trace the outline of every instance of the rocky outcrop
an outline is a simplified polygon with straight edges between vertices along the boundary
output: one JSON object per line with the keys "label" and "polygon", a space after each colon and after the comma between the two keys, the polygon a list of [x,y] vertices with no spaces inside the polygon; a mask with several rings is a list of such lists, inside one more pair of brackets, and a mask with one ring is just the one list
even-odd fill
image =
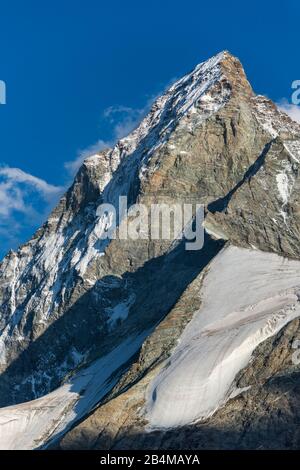
{"label": "rocky outcrop", "polygon": [[255,162],[247,169],[239,182],[225,196],[211,203],[208,207],[207,228],[220,234],[234,243],[243,246],[251,246],[266,251],[273,251],[288,257],[299,258],[299,241],[298,188],[299,182],[298,171],[300,159],[300,142],[299,125],[295,123],[277,109],[272,102],[263,97],[258,96],[251,99],[251,103],[256,116],[268,135],[268,141]]}

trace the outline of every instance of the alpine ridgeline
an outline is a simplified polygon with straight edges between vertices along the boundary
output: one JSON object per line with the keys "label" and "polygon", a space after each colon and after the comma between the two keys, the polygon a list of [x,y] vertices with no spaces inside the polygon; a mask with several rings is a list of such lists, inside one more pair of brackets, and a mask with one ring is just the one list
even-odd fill
{"label": "alpine ridgeline", "polygon": [[[300,126],[277,108],[269,99],[254,94],[239,60],[226,51],[199,65],[169,88],[153,105],[149,113],[134,131],[116,145],[86,159],[71,186],[45,223],[27,243],[5,257],[0,266],[0,447],[6,449],[58,447],[65,449],[150,448],[293,448],[299,446],[300,382],[296,340],[300,337],[300,176]],[[155,239],[104,239],[110,216],[97,216],[99,204],[106,203],[118,207],[119,196],[127,196],[129,206],[139,202],[150,208],[152,204],[196,203],[205,205],[205,243],[201,250],[187,251],[183,240],[177,242]],[[126,221],[120,217],[119,231]]]}

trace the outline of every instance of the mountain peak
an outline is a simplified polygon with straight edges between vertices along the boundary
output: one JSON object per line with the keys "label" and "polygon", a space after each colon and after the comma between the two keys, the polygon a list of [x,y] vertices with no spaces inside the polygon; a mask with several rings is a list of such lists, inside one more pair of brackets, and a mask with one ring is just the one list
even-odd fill
{"label": "mountain peak", "polygon": [[188,73],[178,80],[166,90],[164,94],[158,97],[153,104],[149,112],[137,127],[128,135],[117,142],[114,148],[101,153],[102,159],[104,154],[113,156],[115,161],[114,168],[118,165],[121,156],[135,151],[139,143],[152,128],[158,129],[159,133],[177,125],[182,118],[193,113],[198,109],[198,121],[205,119],[225,105],[231,96],[250,97],[254,95],[250,84],[247,79],[244,69],[239,59],[225,49],[209,59],[198,64]]}
{"label": "mountain peak", "polygon": [[[26,245],[6,257],[0,265],[0,405],[5,406],[41,398],[10,410],[11,419],[7,419],[6,410],[0,412],[0,445],[20,446],[19,435],[28,448],[43,444],[52,436],[65,430],[89,413],[104,397],[107,401],[114,385],[118,393],[139,383],[140,377],[145,376],[154,364],[164,368],[163,361],[173,354],[174,345],[181,341],[184,328],[197,313],[203,299],[217,301],[213,312],[207,312],[205,323],[188,337],[187,348],[195,342],[200,349],[192,358],[192,376],[203,377],[205,388],[219,363],[209,352],[217,350],[208,342],[206,351],[201,348],[207,338],[238,338],[230,344],[232,355],[240,356],[239,344],[245,344],[244,328],[235,312],[244,313],[245,325],[253,321],[253,329],[248,330],[247,337],[253,345],[251,338],[264,329],[268,334],[273,320],[269,310],[269,300],[278,307],[278,319],[282,318],[282,304],[287,310],[287,322],[291,319],[299,298],[297,291],[291,291],[299,265],[286,270],[286,283],[271,284],[268,280],[274,278],[267,259],[259,250],[273,252],[274,271],[286,269],[277,254],[300,259],[299,237],[300,213],[298,196],[300,188],[299,174],[300,154],[299,126],[292,123],[265,98],[255,96],[239,60],[226,50],[196,66],[190,73],[177,81],[157,99],[139,126],[112,148],[106,149],[85,161],[70,188],[46,223]],[[174,206],[192,202],[206,206],[205,226],[213,238],[206,236],[203,250],[185,251],[183,239],[175,243],[169,238],[105,238],[105,234],[113,225],[114,209],[119,210],[119,196],[126,196],[129,206],[140,202],[150,212],[154,204],[161,203]],[[169,386],[150,394],[150,409],[161,403],[153,419],[154,425],[166,404],[160,398],[169,396]],[[255,275],[248,290],[248,265],[254,258],[252,248],[256,248],[259,273],[270,272],[259,284]],[[205,298],[207,268],[214,257],[221,260],[209,282],[212,288]],[[239,294],[231,298],[222,323],[220,313],[235,286],[231,274],[235,272],[240,285]],[[229,394],[227,386],[223,380],[219,398],[209,406],[209,412]],[[239,247],[229,251],[229,259],[223,263],[225,239]],[[178,410],[186,408],[185,391],[178,387]],[[213,368],[203,372],[203,358],[208,353]],[[186,425],[199,417],[192,405]],[[108,216],[99,216],[98,209],[101,203],[106,204]],[[187,391],[194,390],[199,403],[198,386],[206,391],[198,381],[195,387],[186,387]],[[140,364],[133,363],[141,347]],[[138,407],[149,396],[144,391]],[[238,372],[241,363],[237,361],[233,371]],[[173,361],[176,376],[178,361]],[[275,295],[283,289],[284,297]],[[228,284],[226,295],[223,287]]]}

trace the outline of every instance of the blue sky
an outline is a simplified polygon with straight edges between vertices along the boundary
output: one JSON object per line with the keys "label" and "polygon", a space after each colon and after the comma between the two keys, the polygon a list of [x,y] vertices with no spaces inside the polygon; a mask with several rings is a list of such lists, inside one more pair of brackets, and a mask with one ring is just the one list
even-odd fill
{"label": "blue sky", "polygon": [[9,249],[26,240],[43,220],[65,186],[69,184],[74,166],[65,162],[72,162],[100,141],[111,142],[124,133],[139,119],[151,98],[163,90],[174,78],[182,76],[197,64],[223,49],[227,49],[239,57],[256,92],[267,95],[275,101],[291,98],[291,81],[300,79],[298,41],[299,4],[296,0],[259,2],[224,1],[204,2],[194,0],[176,1],[160,0],[145,1],[55,0],[50,1],[26,0],[0,2],[0,80],[5,81],[7,89],[7,104],[0,107],[0,257]]}

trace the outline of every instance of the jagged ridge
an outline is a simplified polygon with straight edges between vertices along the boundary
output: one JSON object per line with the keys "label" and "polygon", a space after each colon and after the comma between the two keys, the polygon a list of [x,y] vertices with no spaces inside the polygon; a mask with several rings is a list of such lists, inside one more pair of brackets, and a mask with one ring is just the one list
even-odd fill
{"label": "jagged ridge", "polygon": [[[45,442],[57,432],[65,432],[68,426],[88,412],[113,389],[122,392],[122,382],[129,387],[140,378],[131,365],[144,340],[172,309],[224,244],[208,238],[203,250],[197,255],[185,252],[182,245],[171,247],[169,241],[98,241],[107,221],[95,216],[99,202],[116,203],[119,195],[127,195],[131,203],[139,201],[149,205],[155,201],[204,203],[208,209],[206,225],[212,234],[219,233],[236,244],[280,253],[298,258],[297,177],[298,173],[299,127],[283,114],[268,100],[254,95],[239,61],[225,51],[197,67],[189,74],[174,84],[153,106],[150,112],[135,131],[115,146],[87,159],[76,177],[73,185],[45,224],[27,244],[5,258],[0,266],[1,346],[2,374],[0,378],[2,404],[21,402],[43,395],[57,387],[73,373],[73,377],[51,395],[57,406],[54,416],[47,413],[48,399],[1,411],[0,418],[6,422],[8,414],[14,416],[14,422],[22,431],[22,441],[16,438],[14,426],[3,427],[7,445],[31,447]],[[173,342],[169,342],[162,356],[156,354],[157,345],[144,359],[152,375],[155,365],[170,355],[182,328],[175,328]],[[124,353],[106,369],[106,376],[99,375],[99,368],[119,347]],[[123,320],[116,323],[111,320],[121,305]],[[217,201],[225,201],[222,212],[209,210],[217,205]],[[190,315],[183,309],[182,327],[190,320]],[[28,419],[33,420],[32,411],[36,420],[33,428],[28,427]],[[266,191],[271,202],[266,208]],[[291,180],[293,188],[286,188]],[[151,363],[152,354],[157,362]],[[35,413],[37,402],[39,413]]]}

